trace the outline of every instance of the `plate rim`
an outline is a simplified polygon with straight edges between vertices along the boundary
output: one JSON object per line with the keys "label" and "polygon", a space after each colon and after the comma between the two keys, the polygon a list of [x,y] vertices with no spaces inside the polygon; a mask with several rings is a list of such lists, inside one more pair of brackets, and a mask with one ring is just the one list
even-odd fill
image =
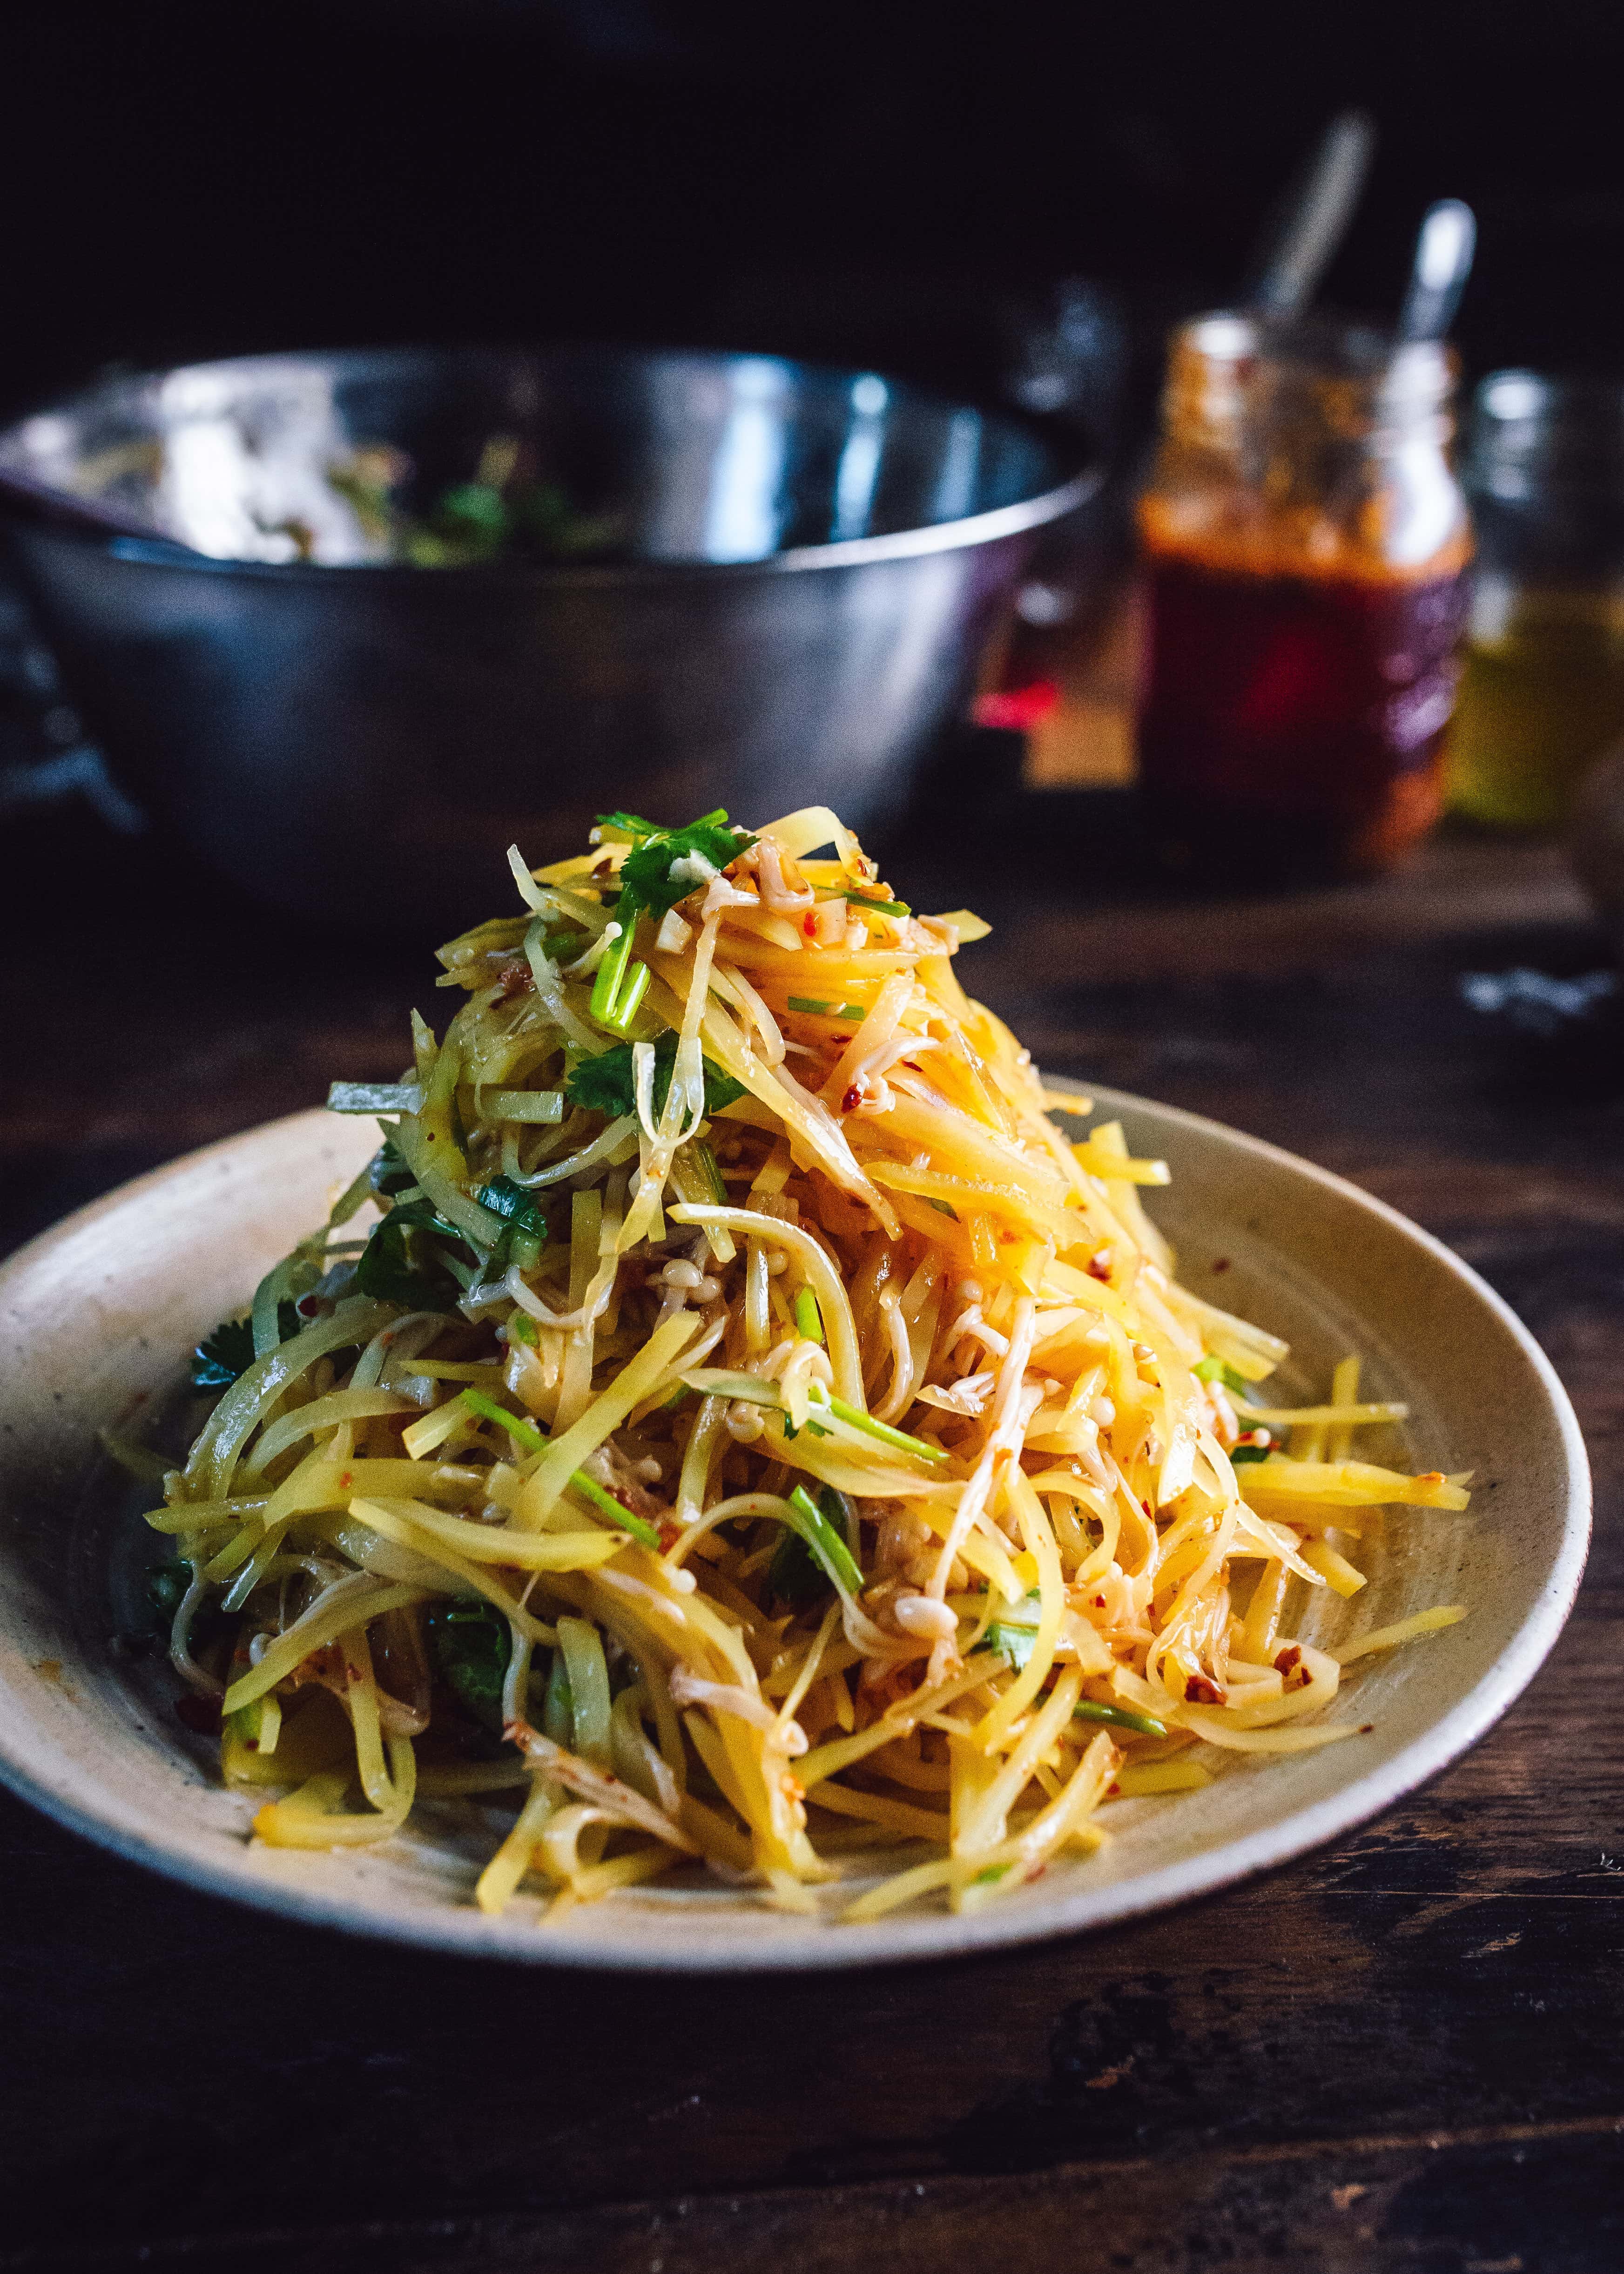
{"label": "plate rim", "polygon": [[[952,1960],[1088,1932],[1178,1905],[1259,1876],[1363,1825],[1437,1774],[1483,1736],[1526,1689],[1560,1636],[1582,1581],[1590,1535],[1592,1494],[1588,1452],[1569,1397],[1548,1356],[1510,1305],[1446,1243],[1354,1182],[1230,1124],[1112,1087],[1044,1075],[1044,1088],[1115,1111],[1150,1111],[1195,1135],[1238,1143],[1378,1219],[1423,1250],[1499,1320],[1537,1377],[1557,1423],[1568,1468],[1560,1542],[1548,1575],[1510,1639],[1470,1689],[1393,1757],[1324,1798],[1246,1834],[1128,1879],[1056,1895],[1040,1908],[991,1906],[969,1915],[907,1914],[855,1926],[786,1922],[738,1954],[703,1942],[690,1953],[662,1941],[640,1948],[636,1919],[599,1931],[590,1910],[575,1912],[568,1932],[548,1934],[544,1924],[486,1919],[470,1905],[387,1910],[359,1898],[276,1881],[238,1864],[188,1852],[51,1787],[24,1756],[9,1725],[0,1721],[0,1782],[52,1819],[101,1849],[195,1891],[303,1924],[447,1955],[638,1974],[726,1976],[823,1971]],[[333,1116],[315,1106],[237,1132],[158,1165],[73,1211],[0,1262],[0,1306],[16,1283],[102,1217],[218,1156],[277,1132],[331,1129]]]}

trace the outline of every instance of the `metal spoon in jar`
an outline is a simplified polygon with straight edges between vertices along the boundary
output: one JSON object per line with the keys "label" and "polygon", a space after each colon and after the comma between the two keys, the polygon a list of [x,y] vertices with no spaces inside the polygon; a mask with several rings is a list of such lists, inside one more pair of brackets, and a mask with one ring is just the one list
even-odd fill
{"label": "metal spoon in jar", "polygon": [[1477,237],[1475,217],[1470,207],[1459,200],[1444,200],[1431,206],[1421,224],[1408,288],[1397,328],[1397,340],[1403,344],[1442,339],[1453,321],[1472,265]]}
{"label": "metal spoon in jar", "polygon": [[1374,150],[1377,131],[1368,113],[1350,109],[1331,120],[1307,164],[1272,216],[1240,297],[1240,306],[1278,320],[1292,320],[1303,313],[1343,237],[1361,193]]}

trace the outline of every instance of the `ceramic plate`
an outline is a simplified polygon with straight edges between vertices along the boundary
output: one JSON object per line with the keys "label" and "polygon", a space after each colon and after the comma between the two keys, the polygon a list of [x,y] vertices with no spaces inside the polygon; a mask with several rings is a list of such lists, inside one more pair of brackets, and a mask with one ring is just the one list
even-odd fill
{"label": "ceramic plate", "polygon": [[1481,1736],[1526,1685],[1557,1638],[1579,1582],[1589,1532],[1588,1466],[1574,1415],[1547,1359],[1505,1305],[1447,1249],[1357,1189],[1259,1141],[1181,1111],[1100,1091],[1101,1109],[1124,1118],[1132,1151],[1168,1159],[1174,1183],[1154,1203],[1189,1286],[1289,1339],[1294,1354],[1282,1378],[1294,1399],[1323,1391],[1333,1362],[1355,1349],[1365,1358],[1365,1396],[1408,1401],[1412,1419],[1381,1449],[1408,1467],[1476,1471],[1470,1514],[1393,1510],[1359,1597],[1316,1600],[1306,1632],[1333,1644],[1432,1604],[1467,1603],[1471,1615],[1451,1630],[1351,1669],[1335,1717],[1373,1724],[1370,1734],[1294,1758],[1222,1757],[1207,1789],[1109,1806],[1110,1843],[969,1917],[921,1909],[858,1927],[782,1914],[720,1885],[629,1891],[548,1925],[528,1898],[493,1921],[471,1908],[470,1887],[500,1826],[428,1806],[386,1848],[323,1854],[264,1849],[247,1837],[254,1800],[220,1787],[206,1744],[184,1729],[161,1668],[121,1653],[117,1544],[139,1536],[95,1433],[138,1423],[174,1389],[183,1353],[222,1316],[243,1308],[260,1273],[319,1217],[376,1142],[372,1127],[313,1111],[184,1157],[81,1212],[24,1250],[0,1274],[0,1774],[26,1798],[93,1841],[194,1886],[304,1920],[446,1949],[537,1962],[683,1970],[831,1967],[935,1956],[1073,1931],[1170,1904],[1275,1864],[1344,1833],[1421,1782]]}

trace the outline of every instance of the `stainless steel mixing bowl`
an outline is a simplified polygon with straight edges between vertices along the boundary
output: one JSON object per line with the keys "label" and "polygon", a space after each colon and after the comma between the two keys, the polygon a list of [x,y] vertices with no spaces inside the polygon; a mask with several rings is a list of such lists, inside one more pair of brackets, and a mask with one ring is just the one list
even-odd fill
{"label": "stainless steel mixing bowl", "polygon": [[[721,804],[748,818],[822,800],[870,831],[898,811],[931,738],[961,708],[1042,530],[1086,501],[1095,477],[1012,419],[952,405],[877,376],[742,355],[589,347],[529,351],[398,349],[237,359],[109,381],[0,434],[0,491],[17,564],[76,701],[124,782],[215,868],[259,899],[328,921],[432,927],[464,921],[499,892],[504,848],[515,840],[533,862],[576,848],[597,810],[621,805],[673,822]],[[616,516],[620,539],[613,560],[428,569],[368,560],[366,536],[327,477],[358,445],[393,444],[409,455],[419,497],[468,478],[494,434],[529,438],[577,501]],[[320,561],[289,558],[316,530]]]}

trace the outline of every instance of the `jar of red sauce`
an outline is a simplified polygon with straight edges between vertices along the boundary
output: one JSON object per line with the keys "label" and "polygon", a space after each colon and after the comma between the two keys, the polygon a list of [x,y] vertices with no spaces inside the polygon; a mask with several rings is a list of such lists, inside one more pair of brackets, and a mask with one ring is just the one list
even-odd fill
{"label": "jar of red sauce", "polygon": [[1453,705],[1471,540],[1466,506],[1450,464],[1455,359],[1440,343],[1396,344],[1375,330],[1337,325],[1286,327],[1223,312],[1186,324],[1173,340],[1159,455],[1138,514],[1149,587],[1149,638],[1139,724],[1140,794],[1154,846],[1169,870],[1232,883],[1366,873],[1384,867],[1432,825],[1440,810],[1440,745]]}

